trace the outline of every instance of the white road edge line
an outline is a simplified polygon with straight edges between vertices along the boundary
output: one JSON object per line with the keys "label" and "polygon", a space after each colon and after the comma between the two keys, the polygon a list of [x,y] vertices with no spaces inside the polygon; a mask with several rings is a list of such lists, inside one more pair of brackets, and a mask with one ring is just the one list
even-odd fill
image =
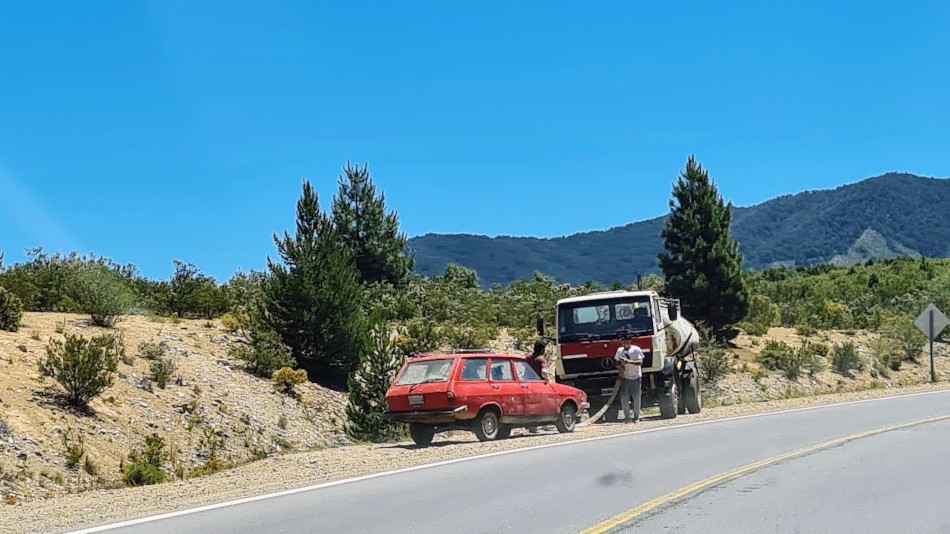
{"label": "white road edge line", "polygon": [[950,393],[950,389],[891,396],[798,408],[771,412],[765,412],[665,426],[628,432],[532,446],[493,452],[469,457],[458,458],[370,474],[287,490],[171,512],[68,532],[64,534],[90,534],[134,526],[146,523],[274,498],[327,488],[340,485],[464,462],[523,452],[624,437],[636,435],[739,420],[778,415],[880,401]]}

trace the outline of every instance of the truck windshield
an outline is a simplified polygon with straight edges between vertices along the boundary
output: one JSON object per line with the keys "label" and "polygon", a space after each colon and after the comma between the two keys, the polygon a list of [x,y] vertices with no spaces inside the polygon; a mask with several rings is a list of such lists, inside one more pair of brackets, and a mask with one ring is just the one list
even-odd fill
{"label": "truck windshield", "polygon": [[649,297],[627,297],[621,298],[575,302],[561,305],[558,310],[558,342],[568,342],[611,339],[633,336],[652,335],[654,326]]}

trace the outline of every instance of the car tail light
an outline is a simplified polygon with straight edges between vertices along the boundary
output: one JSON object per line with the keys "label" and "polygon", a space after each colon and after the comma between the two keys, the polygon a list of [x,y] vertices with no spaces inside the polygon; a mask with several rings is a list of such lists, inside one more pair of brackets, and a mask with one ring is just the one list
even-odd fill
{"label": "car tail light", "polygon": [[449,391],[446,393],[448,404],[451,408],[455,406],[455,396],[453,392]]}

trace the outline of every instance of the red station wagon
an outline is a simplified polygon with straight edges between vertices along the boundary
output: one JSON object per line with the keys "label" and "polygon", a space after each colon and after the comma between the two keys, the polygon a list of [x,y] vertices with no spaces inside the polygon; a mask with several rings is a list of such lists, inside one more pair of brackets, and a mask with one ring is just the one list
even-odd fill
{"label": "red station wagon", "polygon": [[581,390],[562,384],[545,382],[521,356],[494,354],[440,354],[409,359],[397,375],[387,394],[387,419],[409,423],[411,437],[418,446],[430,445],[435,433],[459,429],[473,431],[480,441],[508,438],[513,428],[554,423],[560,432],[572,432],[582,411],[588,407],[586,394]]}

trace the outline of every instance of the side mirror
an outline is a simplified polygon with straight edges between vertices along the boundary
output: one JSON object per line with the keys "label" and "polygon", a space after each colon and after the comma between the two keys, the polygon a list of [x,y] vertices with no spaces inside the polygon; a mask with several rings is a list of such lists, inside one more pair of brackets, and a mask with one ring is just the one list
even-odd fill
{"label": "side mirror", "polygon": [[678,318],[679,314],[679,310],[678,306],[674,303],[670,303],[668,310],[669,310],[669,314],[670,318],[672,321],[676,321]]}
{"label": "side mirror", "polygon": [[539,317],[537,320],[537,326],[536,324],[537,332],[539,337],[544,337],[544,326],[543,319]]}

